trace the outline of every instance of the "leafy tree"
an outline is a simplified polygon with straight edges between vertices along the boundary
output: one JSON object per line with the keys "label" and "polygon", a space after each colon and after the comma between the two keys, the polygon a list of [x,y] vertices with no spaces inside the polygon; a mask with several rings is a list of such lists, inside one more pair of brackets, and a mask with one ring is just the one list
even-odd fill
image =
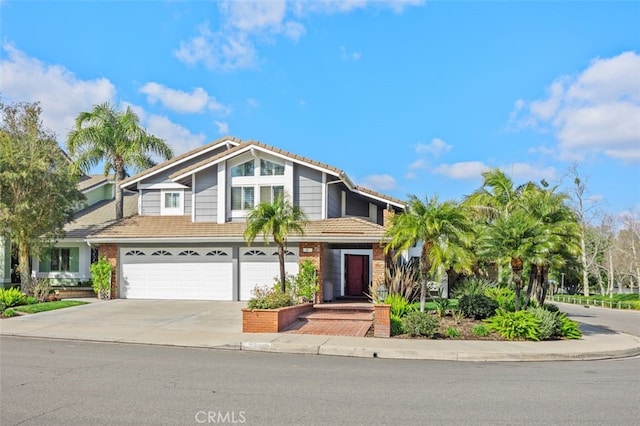
{"label": "leafy tree", "polygon": [[129,106],[125,112],[119,111],[108,103],[97,105],[89,112],[81,112],[76,119],[75,128],[68,134],[67,147],[79,168],[86,173],[93,167],[104,161],[104,173],[106,177],[112,170],[115,175],[116,197],[116,219],[121,219],[123,215],[123,191],[120,187],[120,182],[126,177],[128,167],[138,170],[143,170],[154,165],[151,155],[156,154],[164,160],[170,159],[173,155],[172,149],[163,140],[149,134],[140,126],[138,117]]}
{"label": "leafy tree", "polygon": [[36,103],[17,103],[12,105],[0,104],[2,119],[0,130],[0,234],[10,237],[18,252],[21,283],[24,290],[29,290],[31,286],[29,256],[38,256],[42,248],[63,235],[63,225],[71,220],[77,207],[85,198],[76,188],[79,179],[68,159],[59,147],[53,134],[44,129],[40,119],[41,107]]}
{"label": "leafy tree", "polygon": [[303,226],[306,221],[306,217],[302,211],[298,206],[295,206],[287,199],[283,195],[277,197],[272,203],[262,203],[253,208],[247,216],[247,227],[244,233],[244,238],[250,245],[260,233],[263,235],[265,244],[269,244],[269,237],[271,237],[277,246],[280,271],[280,281],[282,293],[286,292],[285,257],[286,238],[291,233],[304,234]]}
{"label": "leafy tree", "polygon": [[398,250],[396,256],[418,243],[423,242],[420,258],[420,272],[422,279],[420,301],[420,310],[424,313],[428,278],[441,267],[450,268],[457,271],[470,270],[473,261],[469,247],[472,235],[472,224],[461,206],[451,201],[439,202],[436,196],[431,198],[425,197],[424,201],[414,195],[410,195],[407,209],[402,213],[392,216],[390,226],[386,233],[388,241],[384,251]]}

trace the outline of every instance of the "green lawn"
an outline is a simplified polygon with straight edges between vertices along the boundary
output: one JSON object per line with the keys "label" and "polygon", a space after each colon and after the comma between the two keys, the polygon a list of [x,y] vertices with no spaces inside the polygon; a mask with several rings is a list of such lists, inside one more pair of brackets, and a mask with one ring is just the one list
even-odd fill
{"label": "green lawn", "polygon": [[605,307],[615,309],[627,309],[640,310],[640,301],[637,294],[621,294],[619,295],[613,295],[613,297],[597,295],[586,297],[579,295],[555,295],[547,297],[547,301],[552,302],[560,302]]}
{"label": "green lawn", "polygon": [[24,305],[18,306],[11,308],[12,310],[30,314],[47,311],[61,309],[69,307],[87,304],[89,302],[70,300],[62,300],[60,301],[46,302],[29,305]]}

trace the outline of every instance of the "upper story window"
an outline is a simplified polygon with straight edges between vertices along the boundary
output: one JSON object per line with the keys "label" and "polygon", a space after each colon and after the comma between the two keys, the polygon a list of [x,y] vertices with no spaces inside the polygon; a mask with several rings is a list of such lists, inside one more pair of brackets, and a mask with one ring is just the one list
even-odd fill
{"label": "upper story window", "polygon": [[248,210],[254,207],[254,186],[239,186],[237,187],[232,187],[231,192],[231,198],[232,210]]}
{"label": "upper story window", "polygon": [[180,215],[184,214],[183,195],[183,190],[165,190],[161,192],[161,215]]}
{"label": "upper story window", "polygon": [[260,186],[260,203],[271,203],[275,201],[279,197],[284,196],[284,186],[278,185],[274,186]]}
{"label": "upper story window", "polygon": [[284,176],[284,165],[278,164],[267,160],[261,159],[260,162],[260,176]]}
{"label": "upper story window", "polygon": [[254,176],[254,162],[255,161],[251,160],[244,163],[238,165],[231,168],[231,177],[248,176]]}

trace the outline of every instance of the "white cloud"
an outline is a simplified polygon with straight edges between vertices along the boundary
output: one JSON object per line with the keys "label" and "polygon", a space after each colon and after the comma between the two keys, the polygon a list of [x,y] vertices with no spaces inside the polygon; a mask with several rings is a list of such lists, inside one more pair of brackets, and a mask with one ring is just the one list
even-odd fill
{"label": "white cloud", "polygon": [[159,101],[163,106],[172,111],[180,113],[192,113],[201,112],[207,109],[211,111],[225,113],[229,111],[229,108],[216,101],[215,97],[210,96],[203,88],[199,87],[195,88],[192,92],[188,92],[172,89],[154,82],[149,82],[140,89],[140,92],[146,94],[149,103],[154,104]]}
{"label": "white cloud", "polygon": [[222,135],[228,135],[229,133],[229,126],[227,122],[217,121],[217,120],[213,122],[216,125],[218,133]]}
{"label": "white cloud", "polygon": [[449,164],[442,164],[432,169],[433,173],[440,174],[453,179],[476,179],[481,178],[481,174],[490,168],[482,162],[478,161],[469,161],[467,162],[460,162]]}
{"label": "white cloud", "polygon": [[640,77],[640,55],[634,52],[626,52],[612,58],[598,58],[592,61],[588,68],[575,77],[563,76],[552,83],[545,99],[528,102],[520,100],[515,103],[510,122],[518,127],[532,127],[542,131],[552,131],[558,140],[560,158],[578,160],[588,155],[602,154],[626,162],[640,162]]}
{"label": "white cloud", "polygon": [[343,46],[341,46],[341,56],[342,60],[346,62],[353,61],[359,61],[361,58],[361,52],[353,51],[355,52],[350,52]]}
{"label": "white cloud", "polygon": [[442,140],[438,138],[434,138],[429,144],[417,144],[415,149],[416,153],[421,154],[429,154],[436,157],[443,153],[450,151],[452,149],[452,145],[448,144]]}
{"label": "white cloud", "polygon": [[[210,69],[226,71],[243,68],[256,67],[258,60],[256,44],[273,41],[275,37],[281,36],[294,41],[299,40],[307,31],[301,20],[313,14],[327,14],[348,13],[356,9],[363,9],[371,6],[380,9],[390,9],[399,14],[408,6],[415,6],[423,4],[423,0],[332,0],[318,1],[296,0],[274,0],[266,1],[252,0],[234,1],[228,0],[219,2],[220,22],[214,30],[208,22],[204,22],[196,28],[196,35],[189,39],[180,43],[180,48],[173,53],[179,60],[190,65],[201,63]],[[359,51],[346,54],[352,60],[357,60],[361,57]]]}
{"label": "white cloud", "polygon": [[391,176],[386,174],[369,175],[363,179],[363,186],[374,190],[385,191],[392,190],[396,188],[396,183],[395,179]]}
{"label": "white cloud", "polygon": [[548,181],[552,180],[556,180],[556,170],[552,167],[542,167],[526,163],[521,163],[517,162],[512,164],[502,166],[499,168],[516,181],[533,181],[535,182],[544,179]]}
{"label": "white cloud", "polygon": [[416,160],[409,165],[408,169],[413,171],[414,170],[423,169],[427,167],[428,165],[428,163],[423,159],[419,159],[417,160]]}
{"label": "white cloud", "polygon": [[44,126],[55,132],[59,141],[64,141],[69,131],[73,128],[76,116],[82,111],[89,111],[94,105],[109,101],[113,101],[116,94],[115,86],[106,78],[99,78],[91,80],[83,80],[76,77],[71,71],[60,65],[49,65],[20,51],[12,44],[4,41],[1,48],[4,52],[0,61],[0,74],[2,78],[2,95],[6,101],[17,102],[40,102],[42,109],[42,119]]}
{"label": "white cloud", "polygon": [[[442,164],[432,169],[432,172],[438,174],[457,180],[470,179],[482,179],[482,173],[493,168],[480,161],[469,161],[467,162],[460,162],[449,164]],[[551,180],[556,180],[556,170],[552,167],[542,167],[526,163],[516,162],[515,163],[504,165],[499,167],[505,174],[517,181],[538,181],[542,179]]]}
{"label": "white cloud", "polygon": [[139,114],[142,123],[146,128],[149,133],[166,141],[174,149],[174,154],[178,155],[203,145],[206,141],[206,137],[203,133],[198,134],[194,134],[184,127],[171,121],[167,116]]}
{"label": "white cloud", "polygon": [[260,106],[258,101],[254,98],[248,98],[246,101],[248,106],[253,108],[257,108]]}

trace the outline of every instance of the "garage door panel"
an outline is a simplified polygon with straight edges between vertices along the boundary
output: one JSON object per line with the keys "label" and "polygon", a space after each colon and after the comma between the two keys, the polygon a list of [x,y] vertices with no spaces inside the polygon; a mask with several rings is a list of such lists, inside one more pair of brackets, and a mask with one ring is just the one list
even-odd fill
{"label": "garage door panel", "polygon": [[[232,300],[233,296],[232,284],[233,276],[230,249],[215,250],[215,255],[206,255],[211,249],[199,251],[199,255],[177,255],[189,249],[161,248],[137,250],[145,255],[125,255],[133,249],[123,249],[121,253],[122,265],[121,272],[122,276],[121,291],[120,297],[129,298],[202,300]],[[150,255],[161,250],[171,255]]]}
{"label": "garage door panel", "polygon": [[[240,300],[249,300],[252,296],[251,292],[256,286],[261,287],[265,286],[270,287],[274,285],[279,278],[280,273],[279,268],[279,263],[269,262],[246,262],[241,264],[240,273],[241,285]],[[287,274],[297,275],[298,271],[298,262],[285,262],[285,270]]]}

